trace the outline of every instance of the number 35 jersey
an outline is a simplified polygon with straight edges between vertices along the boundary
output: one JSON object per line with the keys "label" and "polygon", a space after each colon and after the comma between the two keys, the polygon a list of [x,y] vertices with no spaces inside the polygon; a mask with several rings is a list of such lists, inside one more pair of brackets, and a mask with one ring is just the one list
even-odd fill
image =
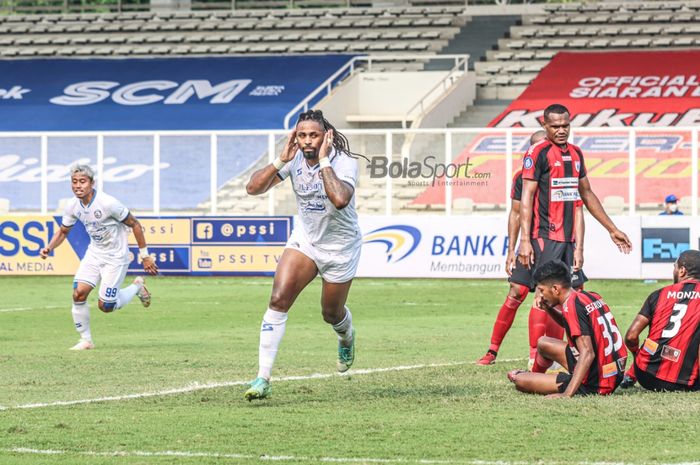
{"label": "number 35 jersey", "polygon": [[700,282],[692,280],[678,283],[665,287],[650,294],[639,313],[650,320],[649,333],[647,338],[635,358],[636,367],[661,380],[684,385],[694,385],[698,378],[698,352],[700,344]]}
{"label": "number 35 jersey", "polygon": [[593,347],[595,358],[588,372],[585,376],[582,384],[603,395],[612,393],[623,378],[627,355],[622,336],[612,313],[607,305],[597,293],[585,291],[573,291],[562,306],[562,311],[568,340],[571,347],[575,347],[575,338],[582,336],[590,336]]}
{"label": "number 35 jersey", "polygon": [[71,227],[78,221],[83,223],[90,238],[90,243],[88,250],[96,259],[114,263],[129,263],[128,240],[128,228],[122,221],[128,216],[129,211],[123,204],[113,197],[102,192],[95,191],[92,201],[86,207],[77,197],[73,197],[66,207],[62,219],[62,226]]}

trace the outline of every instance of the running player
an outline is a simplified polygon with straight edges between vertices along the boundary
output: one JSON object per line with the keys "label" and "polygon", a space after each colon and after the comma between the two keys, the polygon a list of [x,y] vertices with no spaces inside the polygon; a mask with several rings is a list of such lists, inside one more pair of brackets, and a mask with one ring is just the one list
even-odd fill
{"label": "running player", "polygon": [[300,222],[296,224],[276,269],[271,297],[261,325],[260,335],[258,375],[244,395],[247,400],[266,398],[270,393],[270,380],[272,367],[285,330],[288,312],[301,291],[320,273],[322,280],[321,309],[324,320],[331,325],[338,337],[337,371],[346,372],[354,362],[355,333],[350,311],[345,304],[359,262],[362,239],[356,214],[354,192],[358,174],[358,164],[346,138],[324,118],[321,111],[310,110],[301,114],[294,130],[290,134],[284,150],[273,163],[253,173],[246,190],[251,195],[262,194],[289,177],[296,196]]}
{"label": "running player", "polygon": [[[539,338],[538,350],[533,372],[514,370],[508,373],[508,377],[520,391],[548,395],[552,397],[571,397],[576,394],[611,394],[622,381],[627,353],[614,318],[607,305],[598,294],[586,291],[577,292],[571,288],[570,267],[560,260],[546,262],[533,273],[540,296],[540,305],[566,329],[568,344],[561,340],[547,337]],[[569,373],[545,374],[546,368],[555,360]]]}
{"label": "running player", "polygon": [[[698,358],[700,347],[700,252],[696,250],[688,250],[681,253],[674,265],[673,278],[674,284],[652,292],[626,333],[625,342],[630,351],[635,355],[633,370],[639,382],[644,388],[656,391],[679,391],[700,390]],[[640,349],[639,345],[639,335],[648,326],[648,336]]]}
{"label": "running player", "polygon": [[[570,113],[564,105],[554,104],[545,108],[543,125],[547,138],[530,147],[523,160],[523,187],[520,218],[521,238],[531,237],[531,241],[521,240],[517,258],[524,267],[536,269],[539,264],[556,259],[564,261],[569,266],[574,266],[575,244],[576,204],[581,199],[591,214],[609,233],[612,240],[622,253],[629,253],[632,246],[626,234],[618,229],[606,213],[598,198],[592,190],[587,176],[583,155],[579,147],[568,143],[570,128]],[[538,339],[545,333],[548,315],[534,304],[530,316],[530,332],[531,353],[535,352]]]}
{"label": "running player", "polygon": [[[485,355],[477,361],[477,365],[489,365],[494,363],[502,342],[513,323],[517,310],[527,296],[535,287],[532,281],[532,270],[525,267],[516,260],[515,249],[519,234],[519,219],[522,188],[522,170],[518,170],[513,178],[511,193],[511,208],[508,218],[508,247],[506,261],[506,271],[509,276],[510,289],[504,303],[499,310],[493,329],[489,348]],[[573,284],[574,288],[580,288],[587,279],[581,268],[583,260],[583,241],[584,229],[582,212],[578,211],[576,217],[578,230],[576,232],[577,241],[574,256],[574,269]],[[550,318],[547,318],[545,335],[561,339],[564,333],[564,329]],[[538,130],[530,136],[530,146],[534,145],[545,138],[547,133],[543,130]],[[534,361],[534,351],[530,351],[530,358]],[[536,351],[536,340],[530,344]],[[582,208],[580,201],[576,208]],[[532,328],[529,332],[534,335]]]}
{"label": "running player", "polygon": [[59,231],[39,253],[43,260],[49,257],[54,249],[61,245],[74,225],[79,221],[83,223],[90,238],[90,243],[74,278],[72,314],[75,326],[82,339],[70,350],[89,350],[95,347],[91,334],[89,305],[87,299],[93,288],[100,284],[98,306],[101,311],[108,313],[118,310],[130,302],[137,295],[145,308],[151,303],[151,295],[145,286],[143,277],[136,277],[132,284],[120,290],[119,288],[126,275],[130,259],[128,247],[128,228],[132,229],[139,248],[144,270],[151,275],[158,274],[158,268],[153,258],[149,255],[142,227],[139,222],[121,202],[106,193],[96,191],[94,187],[94,171],[87,165],[76,165],[71,168],[71,186],[75,196],[66,206]]}

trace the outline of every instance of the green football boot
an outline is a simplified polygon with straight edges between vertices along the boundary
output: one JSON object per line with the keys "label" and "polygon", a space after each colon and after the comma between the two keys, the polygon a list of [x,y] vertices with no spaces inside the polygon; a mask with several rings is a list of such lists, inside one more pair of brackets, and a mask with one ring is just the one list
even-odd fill
{"label": "green football boot", "polygon": [[337,368],[338,372],[342,373],[347,371],[352,365],[354,361],[355,355],[355,330],[353,327],[352,334],[352,341],[349,347],[342,346],[339,341],[338,349],[338,353]]}
{"label": "green football boot", "polygon": [[271,393],[271,389],[270,382],[264,378],[259,377],[250,383],[250,388],[246,391],[244,395],[247,401],[251,401],[255,399],[263,399],[268,397]]}

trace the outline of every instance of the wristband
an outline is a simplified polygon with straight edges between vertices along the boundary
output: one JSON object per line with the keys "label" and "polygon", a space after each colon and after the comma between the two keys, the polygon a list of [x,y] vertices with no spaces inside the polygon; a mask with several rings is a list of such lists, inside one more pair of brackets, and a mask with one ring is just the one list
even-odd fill
{"label": "wristband", "polygon": [[272,163],[276,170],[280,171],[286,164],[286,162],[283,162],[280,157],[277,157]]}
{"label": "wristband", "polygon": [[150,257],[149,251],[148,251],[147,247],[144,247],[139,249],[139,257],[142,259],[146,259],[144,258]]}
{"label": "wristband", "polygon": [[319,160],[320,169],[326,168],[330,168],[331,167],[331,163],[329,159],[326,157],[323,158]]}

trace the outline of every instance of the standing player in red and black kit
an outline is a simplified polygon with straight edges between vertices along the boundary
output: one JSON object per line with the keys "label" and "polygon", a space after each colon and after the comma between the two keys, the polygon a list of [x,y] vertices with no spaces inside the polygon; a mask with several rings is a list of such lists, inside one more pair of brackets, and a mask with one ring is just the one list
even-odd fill
{"label": "standing player in red and black kit", "polygon": [[[700,252],[696,250],[683,251],[675,263],[673,274],[674,284],[652,292],[626,333],[625,342],[630,351],[635,354],[634,371],[641,386],[647,389],[657,391],[687,391],[700,390],[698,357],[700,349]],[[640,349],[639,345],[639,335],[649,325],[649,335]]]}
{"label": "standing player in red and black kit", "polygon": [[[484,356],[477,361],[477,365],[490,365],[494,363],[502,342],[513,323],[517,310],[529,293],[535,289],[532,280],[532,270],[525,267],[516,260],[515,249],[518,240],[520,219],[520,207],[522,191],[522,170],[518,170],[513,177],[511,193],[511,207],[508,217],[508,246],[506,260],[506,272],[509,277],[510,288],[505,301],[498,312],[491,336],[489,348]],[[584,228],[582,212],[575,217],[581,222],[576,227],[576,237],[580,238],[577,244],[578,248],[574,255],[574,274],[572,278],[574,288],[580,288],[587,279],[582,271],[579,271],[583,263],[583,256],[582,251]],[[561,339],[564,333],[564,329],[549,317],[545,333],[548,336]],[[530,147],[545,138],[547,133],[543,130],[538,130],[530,136]],[[582,208],[581,202],[576,208]],[[536,340],[531,346],[536,347]],[[531,357],[534,361],[534,352]]]}
{"label": "standing player in red and black kit", "polygon": [[[545,108],[543,124],[547,138],[530,148],[523,161],[523,186],[520,221],[522,239],[530,237],[531,241],[521,240],[518,256],[520,263],[527,268],[536,268],[540,264],[557,258],[570,266],[574,266],[576,202],[581,200],[592,215],[609,233],[612,240],[623,253],[629,253],[632,246],[626,234],[617,228],[607,214],[590,186],[581,149],[568,142],[570,127],[570,113],[564,105],[554,104]],[[544,335],[548,317],[545,312],[533,305],[530,316],[530,333],[531,353],[535,352],[538,339]]]}
{"label": "standing player in red and black kit", "polygon": [[[626,362],[627,354],[621,335],[614,318],[607,305],[598,294],[586,291],[577,292],[571,288],[570,266],[561,261],[555,260],[543,264],[533,273],[540,297],[540,305],[565,328],[568,342],[548,337],[539,338],[535,366],[532,372],[514,370],[508,373],[508,377],[520,391],[548,395],[552,397],[571,397],[576,394],[611,394],[622,381]],[[555,360],[569,373],[549,374],[542,373]]]}

